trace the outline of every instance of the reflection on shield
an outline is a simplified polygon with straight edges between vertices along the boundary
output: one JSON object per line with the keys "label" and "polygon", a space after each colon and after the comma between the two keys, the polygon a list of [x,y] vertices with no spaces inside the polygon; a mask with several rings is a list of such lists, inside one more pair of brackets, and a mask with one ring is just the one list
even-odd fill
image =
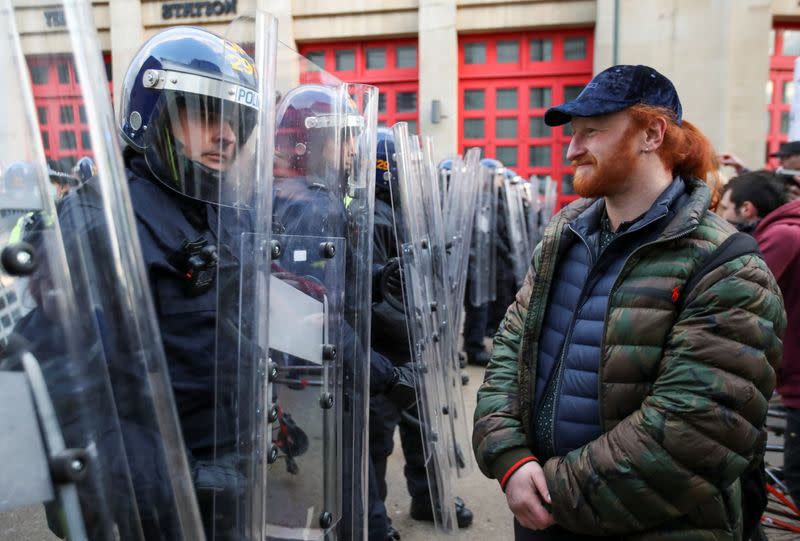
{"label": "reflection on shield", "polygon": [[270,288],[270,357],[276,369],[272,387],[272,440],[277,452],[270,469],[269,515],[268,536],[278,538],[291,538],[301,532],[304,539],[323,539],[325,531],[335,527],[341,516],[341,464],[342,442],[341,419],[343,411],[342,364],[347,362],[342,338],[349,332],[345,329],[343,283],[345,260],[345,242],[343,238],[273,235],[273,241],[282,254],[273,260]]}
{"label": "reflection on shield", "polygon": [[[65,28],[32,39],[19,39],[17,21],[28,16],[28,7],[0,1],[0,66],[6,76],[0,111],[4,120],[0,135],[0,164],[4,165],[3,192],[11,197],[0,197],[0,300],[12,305],[0,339],[0,426],[15,437],[5,437],[0,448],[0,539],[204,539],[164,356],[156,324],[127,195],[127,187],[105,74],[88,2],[64,1],[53,6],[64,11]],[[52,159],[42,133],[29,81],[27,57],[36,66],[65,68],[85,112],[86,133],[79,150],[94,156],[98,173],[82,186]],[[75,103],[56,95],[49,105],[76,113]]]}

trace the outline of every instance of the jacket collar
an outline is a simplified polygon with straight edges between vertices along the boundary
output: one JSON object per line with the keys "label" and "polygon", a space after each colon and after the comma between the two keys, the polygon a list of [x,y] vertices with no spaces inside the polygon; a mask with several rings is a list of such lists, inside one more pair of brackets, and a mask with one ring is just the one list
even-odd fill
{"label": "jacket collar", "polygon": [[[701,180],[696,178],[684,179],[677,177],[657,199],[648,211],[628,231],[635,231],[667,215],[669,221],[658,238],[668,238],[680,235],[697,227],[709,206],[711,195],[710,188]],[[593,228],[599,227],[599,219],[606,205],[602,198],[596,199],[579,199],[561,210],[559,217],[569,224],[574,224],[573,228],[581,235],[590,231],[589,224],[593,224]]]}

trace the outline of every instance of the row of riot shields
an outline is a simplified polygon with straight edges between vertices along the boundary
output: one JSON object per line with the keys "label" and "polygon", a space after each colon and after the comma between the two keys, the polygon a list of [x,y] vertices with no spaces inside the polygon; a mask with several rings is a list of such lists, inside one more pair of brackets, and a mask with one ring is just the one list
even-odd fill
{"label": "row of riot shields", "polygon": [[[5,0],[0,3],[0,62],[9,76],[1,106],[0,153],[3,181],[0,196],[0,299],[14,299],[15,306],[0,334],[0,425],[5,429],[0,451],[0,540],[13,539],[236,539],[363,539],[366,535],[366,421],[369,391],[370,276],[377,89],[343,83],[278,42],[275,20],[264,12],[235,18],[220,37],[192,28],[176,35],[158,34],[143,46],[124,82],[116,126],[102,58],[89,1],[62,0],[65,28],[33,38],[17,31],[27,3]],[[82,102],[79,113],[86,126],[76,147],[96,165],[92,177],[55,186],[47,167],[56,143],[46,137],[49,117],[74,106],[74,97],[34,101],[30,72],[42,66],[68,75]],[[186,70],[176,52],[191,43],[187,62],[205,55],[208,74],[199,60]]]}
{"label": "row of riot shields", "polygon": [[478,199],[475,213],[472,240],[472,250],[468,276],[469,286],[469,301],[472,306],[480,306],[496,299],[496,232],[495,227],[497,215],[497,205],[498,189],[502,182],[503,175],[501,171],[495,171],[482,166],[480,172]]}
{"label": "row of riot shields", "polygon": [[433,161],[433,148],[430,140],[409,136],[407,124],[399,123],[393,127],[398,175],[398,194],[392,194],[395,214],[399,217],[397,236],[401,258],[406,317],[412,354],[419,366],[417,391],[422,439],[436,527],[442,532],[454,532],[457,528],[453,500],[452,475],[464,476],[472,468],[466,414],[463,398],[457,343],[466,266],[469,255],[470,230],[477,198],[475,187],[479,183],[477,150],[468,154],[468,166],[459,159],[454,160],[450,175],[442,179]]}
{"label": "row of riot shields", "polygon": [[528,223],[529,215],[526,214],[526,195],[524,187],[526,181],[507,168],[500,195],[504,198],[505,223],[513,269],[513,273],[517,288],[521,287],[529,266],[532,253],[529,236]]}
{"label": "row of riot shields", "polygon": [[554,214],[557,202],[557,189],[556,182],[548,176],[544,177],[532,176],[528,182],[521,183],[528,231],[529,249],[531,254],[542,237],[545,228]]}

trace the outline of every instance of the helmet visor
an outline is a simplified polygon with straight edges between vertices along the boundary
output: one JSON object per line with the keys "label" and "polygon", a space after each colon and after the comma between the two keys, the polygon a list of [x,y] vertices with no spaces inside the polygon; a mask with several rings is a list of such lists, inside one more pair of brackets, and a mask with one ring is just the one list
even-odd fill
{"label": "helmet visor", "polygon": [[153,116],[156,120],[145,135],[145,155],[151,170],[162,183],[182,194],[197,200],[229,206],[249,206],[253,203],[250,191],[226,187],[225,179],[234,171],[245,171],[253,167],[254,144],[248,144],[258,118],[258,94],[252,90],[192,75],[182,74],[183,87],[173,89],[165,88],[160,97]]}

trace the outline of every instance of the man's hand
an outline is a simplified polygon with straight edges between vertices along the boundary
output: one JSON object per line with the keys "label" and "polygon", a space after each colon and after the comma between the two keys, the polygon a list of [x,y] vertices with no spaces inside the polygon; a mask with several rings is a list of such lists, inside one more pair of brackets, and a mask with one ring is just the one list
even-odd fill
{"label": "man's hand", "polygon": [[545,509],[544,504],[549,505],[551,501],[544,474],[542,469],[536,460],[525,464],[512,474],[506,485],[506,495],[509,508],[523,527],[534,530],[542,530],[556,523],[550,512]]}

